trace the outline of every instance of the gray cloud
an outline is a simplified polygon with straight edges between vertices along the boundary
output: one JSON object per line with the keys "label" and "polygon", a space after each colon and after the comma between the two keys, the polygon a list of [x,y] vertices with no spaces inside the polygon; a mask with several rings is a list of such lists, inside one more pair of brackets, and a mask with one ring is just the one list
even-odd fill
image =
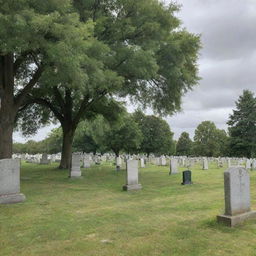
{"label": "gray cloud", "polygon": [[256,21],[256,6],[254,0],[183,0],[177,0],[178,3],[183,5],[181,11],[178,15],[182,20],[184,26],[191,32],[201,34],[202,43],[203,47],[201,51],[199,62],[200,75],[202,79],[197,87],[183,98],[183,112],[166,119],[175,133],[175,139],[179,136],[182,131],[187,131],[193,136],[195,129],[199,123],[205,120],[209,120],[214,121],[218,128],[227,129],[226,123],[230,114],[235,106],[235,102],[244,89],[248,89],[256,92],[256,75],[255,71],[256,63],[256,31],[255,27]]}

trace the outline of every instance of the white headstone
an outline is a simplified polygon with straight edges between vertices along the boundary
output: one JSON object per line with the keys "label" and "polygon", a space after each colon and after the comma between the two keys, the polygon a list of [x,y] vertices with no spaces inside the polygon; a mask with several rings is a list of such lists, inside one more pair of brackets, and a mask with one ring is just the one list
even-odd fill
{"label": "white headstone", "polygon": [[123,186],[123,190],[129,191],[130,190],[138,190],[142,188],[141,184],[138,183],[138,161],[136,160],[127,160],[126,165],[126,172],[127,178],[126,185]]}
{"label": "white headstone", "polygon": [[171,158],[170,163],[170,174],[169,172],[170,176],[172,174],[177,174],[178,172],[178,163],[177,159]]}
{"label": "white headstone", "polygon": [[247,170],[251,169],[251,161],[252,160],[248,159],[246,161],[246,168]]}
{"label": "white headstone", "polygon": [[145,165],[144,158],[141,158],[140,161],[140,166],[141,168],[145,168]]}
{"label": "white headstone", "polygon": [[18,159],[2,159],[4,160],[0,160],[0,204],[4,204],[13,203],[23,202],[25,200],[25,196],[24,195],[20,193],[20,160]]}
{"label": "white headstone", "polygon": [[205,156],[203,159],[203,170],[208,170],[209,169],[208,166],[208,160]]}
{"label": "white headstone", "polygon": [[72,154],[71,168],[70,171],[70,178],[74,178],[81,177],[81,171],[80,167],[81,165],[80,166],[81,155],[79,154]]}

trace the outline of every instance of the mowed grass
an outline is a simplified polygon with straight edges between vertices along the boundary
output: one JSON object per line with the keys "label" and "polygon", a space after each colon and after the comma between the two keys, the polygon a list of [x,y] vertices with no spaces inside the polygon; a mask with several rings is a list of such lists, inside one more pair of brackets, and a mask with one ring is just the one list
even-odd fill
{"label": "mowed grass", "polygon": [[[223,173],[224,169],[218,169],[214,164],[209,171],[201,170],[199,166],[192,169],[193,185],[181,186],[182,173],[168,176],[168,167],[149,166],[144,169],[140,169],[140,181],[143,187],[142,191],[132,192],[122,192],[122,186],[125,182],[125,171],[116,172],[114,166],[110,164],[83,169],[83,179],[69,179],[67,170],[58,170],[56,165],[47,166],[28,164],[23,164],[21,172],[21,192],[26,195],[27,199],[23,204],[0,205],[0,255],[11,255],[28,256],[32,255],[57,256],[71,255],[78,256],[113,256],[117,255],[134,256],[140,256],[161,255],[165,256],[182,255],[196,256],[201,255],[256,255],[256,220],[251,220],[242,225],[235,228],[229,228],[216,223],[216,215],[223,212],[224,204]],[[251,197],[252,209],[256,209],[256,172],[251,172]]]}

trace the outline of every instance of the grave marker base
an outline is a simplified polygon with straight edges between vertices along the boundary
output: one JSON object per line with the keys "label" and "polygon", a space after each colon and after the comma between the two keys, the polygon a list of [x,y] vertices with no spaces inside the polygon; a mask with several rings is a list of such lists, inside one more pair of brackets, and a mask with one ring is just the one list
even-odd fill
{"label": "grave marker base", "polygon": [[218,215],[217,218],[217,222],[225,224],[226,226],[233,227],[247,220],[247,219],[256,218],[256,211],[251,211],[241,214],[232,216],[226,215]]}
{"label": "grave marker base", "polygon": [[21,193],[15,193],[17,194],[13,194],[1,195],[0,198],[0,204],[6,204],[17,203],[24,202],[26,199],[25,195]]}
{"label": "grave marker base", "polygon": [[142,188],[141,184],[137,184],[133,185],[124,185],[123,188],[124,191],[138,190],[142,189]]}

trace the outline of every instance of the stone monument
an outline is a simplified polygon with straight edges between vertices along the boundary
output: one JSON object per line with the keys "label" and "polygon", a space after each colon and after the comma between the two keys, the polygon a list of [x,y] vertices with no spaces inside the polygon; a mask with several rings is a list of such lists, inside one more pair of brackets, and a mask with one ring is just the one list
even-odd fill
{"label": "stone monument", "polygon": [[242,167],[231,167],[224,172],[224,181],[225,203],[225,214],[217,216],[217,221],[223,223],[228,226],[232,227],[240,223],[249,218],[256,217],[256,211],[251,211],[250,206],[250,179],[248,171]]}
{"label": "stone monument", "polygon": [[170,170],[169,175],[176,174],[178,173],[178,163],[177,159],[171,158],[170,163]]}
{"label": "stone monument", "polygon": [[187,171],[183,171],[182,175],[183,173],[183,183],[182,181],[181,185],[189,185],[194,184],[192,182],[191,175],[191,171],[189,170],[185,170]]}
{"label": "stone monument", "polygon": [[44,154],[43,152],[42,157],[40,160],[40,164],[43,164],[41,165],[45,164],[46,165],[50,163],[50,159],[49,161],[48,156],[45,152]]}
{"label": "stone monument", "polygon": [[79,154],[72,154],[72,158],[70,172],[70,176],[68,177],[73,178],[77,178],[81,177],[81,170],[80,168],[81,164],[80,166],[81,155]]}
{"label": "stone monument", "polygon": [[20,160],[18,159],[2,159],[4,160],[0,160],[0,204],[17,203],[22,202],[26,199],[24,195],[20,193]]}
{"label": "stone monument", "polygon": [[142,188],[141,184],[138,183],[138,161],[136,160],[127,160],[126,165],[126,172],[127,178],[126,185],[123,186],[123,190],[127,191],[134,190],[139,190]]}

